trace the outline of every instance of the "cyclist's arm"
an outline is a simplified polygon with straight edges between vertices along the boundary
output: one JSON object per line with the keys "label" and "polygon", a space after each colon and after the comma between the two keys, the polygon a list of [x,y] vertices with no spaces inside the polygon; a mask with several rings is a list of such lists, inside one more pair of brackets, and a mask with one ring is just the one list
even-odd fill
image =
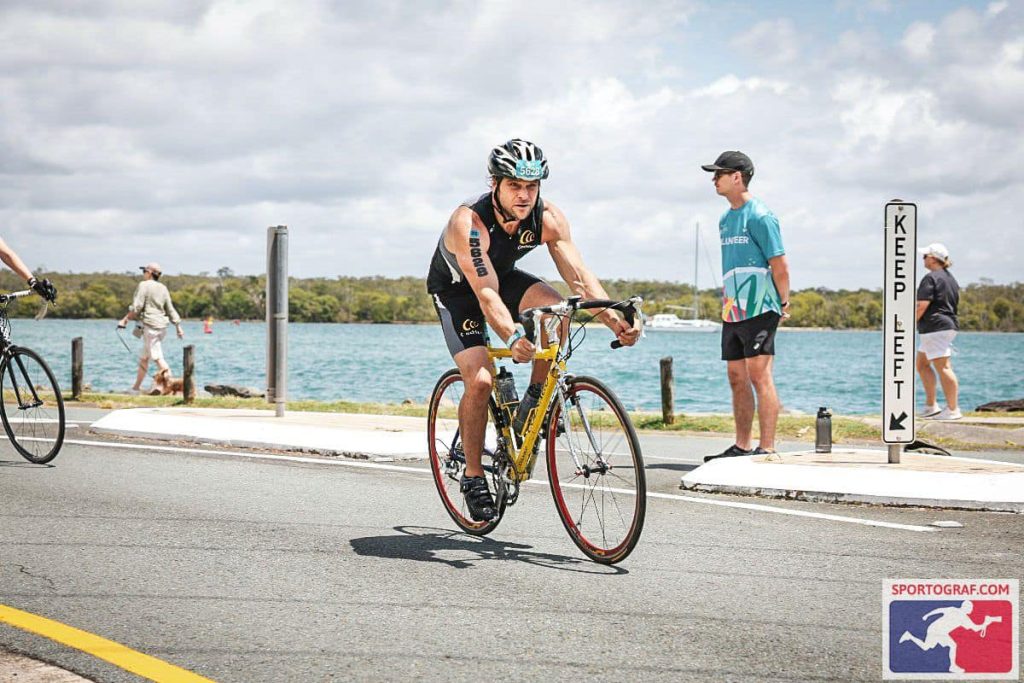
{"label": "cyclist's arm", "polygon": [[27,267],[17,254],[0,238],[0,260],[27,282],[33,278],[32,272]]}
{"label": "cyclist's arm", "polygon": [[[599,281],[584,263],[578,249],[572,239],[568,222],[563,213],[547,200],[545,204],[543,234],[551,256],[560,275],[573,292],[587,299],[606,299],[610,298]],[[618,312],[611,310],[604,310],[599,316],[602,322],[616,332],[620,331],[620,318]]]}
{"label": "cyclist's arm", "polygon": [[488,232],[475,218],[475,214],[466,207],[460,207],[453,215],[446,232],[445,243],[449,250],[455,255],[460,268],[478,299],[486,320],[497,335],[505,342],[516,332],[515,323],[511,314],[499,296],[499,282],[494,268],[487,254],[490,240]]}

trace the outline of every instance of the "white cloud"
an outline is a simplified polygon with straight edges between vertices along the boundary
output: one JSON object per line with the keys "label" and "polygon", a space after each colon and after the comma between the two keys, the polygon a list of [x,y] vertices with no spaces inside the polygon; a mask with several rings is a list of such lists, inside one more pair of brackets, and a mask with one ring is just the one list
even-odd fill
{"label": "white cloud", "polygon": [[[293,230],[291,268],[296,275],[423,274],[442,225],[458,202],[485,189],[484,166],[488,148],[513,135],[537,140],[551,157],[552,173],[543,193],[566,211],[586,259],[600,276],[690,279],[693,223],[700,220],[708,237],[725,205],[699,167],[725,149],[744,149],[759,168],[752,189],[780,215],[797,286],[879,286],[881,206],[896,195],[919,202],[923,240],[944,240],[956,253],[960,279],[1017,280],[1024,249],[1004,237],[1023,226],[1015,208],[1024,192],[1016,160],[1024,156],[1024,45],[1020,4],[994,3],[982,12],[969,7],[940,16],[904,17],[900,7],[881,3],[844,19],[842,34],[807,25],[798,12],[781,4],[767,17],[756,3],[746,6],[756,20],[731,24],[713,8],[686,1],[662,0],[642,4],[598,0],[504,3],[297,0],[293,2],[218,0],[199,2],[37,0],[2,5],[0,23],[0,213],[5,238],[33,264],[76,270],[122,270],[155,256],[171,272],[212,271],[225,264],[242,273],[263,271],[265,227],[286,222]],[[543,254],[523,265],[553,276]],[[891,39],[881,23],[905,22]],[[742,52],[744,67],[723,59],[732,51]]]}
{"label": "white cloud", "polygon": [[734,38],[731,42],[733,48],[747,58],[757,63],[766,63],[776,67],[786,66],[795,62],[800,58],[801,37],[790,19],[777,19],[760,22],[744,33]]}
{"label": "white cloud", "polygon": [[936,33],[935,27],[926,22],[915,22],[906,30],[902,43],[903,47],[912,58],[919,59],[924,59],[930,54]]}

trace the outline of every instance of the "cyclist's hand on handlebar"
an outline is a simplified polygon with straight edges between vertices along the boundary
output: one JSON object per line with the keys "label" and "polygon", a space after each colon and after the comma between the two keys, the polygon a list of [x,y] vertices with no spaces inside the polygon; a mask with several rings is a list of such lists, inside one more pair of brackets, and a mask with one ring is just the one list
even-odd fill
{"label": "cyclist's hand on handlebar", "polygon": [[47,301],[51,302],[55,302],[57,297],[57,289],[48,279],[38,280],[33,277],[28,282],[29,287],[37,294]]}
{"label": "cyclist's hand on handlebar", "polygon": [[520,363],[525,363],[531,361],[536,350],[534,344],[524,337],[520,337],[511,347],[512,357],[515,362]]}
{"label": "cyclist's hand on handlebar", "polygon": [[618,319],[615,323],[612,329],[615,334],[618,341],[624,346],[631,346],[635,344],[639,338],[640,332],[639,319],[636,319],[632,325],[628,324],[625,320]]}

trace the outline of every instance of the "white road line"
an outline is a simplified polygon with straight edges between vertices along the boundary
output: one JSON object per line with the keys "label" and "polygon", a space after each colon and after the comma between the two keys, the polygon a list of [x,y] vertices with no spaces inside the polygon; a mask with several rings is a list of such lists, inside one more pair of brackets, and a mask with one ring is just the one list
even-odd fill
{"label": "white road line", "polygon": [[[429,469],[381,463],[293,456],[230,451],[206,450],[182,447],[141,445],[85,440],[66,439],[64,443],[69,444],[131,450],[145,450],[207,456],[228,456],[257,460],[339,466],[409,473],[433,477]],[[924,532],[938,532],[939,528],[894,523],[853,517],[788,509],[751,503],[723,501],[684,495],[648,492],[647,497],[742,509],[760,512],[826,520],[907,531]],[[547,480],[531,479],[525,483],[541,486],[548,486]],[[625,489],[606,489],[611,491],[631,495],[636,495]],[[573,487],[583,487],[580,485],[565,485]]]}
{"label": "white road line", "polygon": [[258,460],[279,461],[364,468],[417,473],[418,474],[430,473],[429,469],[392,465],[377,462],[349,460],[335,460],[323,458],[254,453],[234,451],[206,450],[181,447],[143,445],[83,440],[77,440],[65,439],[66,444],[108,447],[118,449],[131,449],[192,454],[204,456],[230,456]]}
{"label": "white road line", "polygon": [[653,455],[644,453],[643,458],[645,461],[654,459],[659,460],[663,460],[686,463],[692,463],[696,464],[701,463],[703,457],[691,458],[682,458],[667,456]]}
{"label": "white road line", "polygon": [[[749,503],[716,500],[691,496],[653,492],[648,492],[647,497],[684,501],[682,502],[728,507],[795,516],[815,518],[850,523],[910,531],[927,532],[935,532],[936,528],[928,526],[909,525],[822,513],[793,510],[771,506]],[[625,489],[601,487],[605,491],[630,495],[635,495],[632,491]],[[573,488],[584,489],[595,488],[580,484],[563,484],[563,488]],[[535,483],[534,479],[527,483]]]}
{"label": "white road line", "polygon": [[750,503],[723,501],[697,497],[653,492],[648,492],[648,497],[678,500],[690,503],[723,506],[794,516],[815,518],[850,523],[909,531],[924,532],[935,532],[936,528],[924,526],[902,524],[851,517],[787,509]]}

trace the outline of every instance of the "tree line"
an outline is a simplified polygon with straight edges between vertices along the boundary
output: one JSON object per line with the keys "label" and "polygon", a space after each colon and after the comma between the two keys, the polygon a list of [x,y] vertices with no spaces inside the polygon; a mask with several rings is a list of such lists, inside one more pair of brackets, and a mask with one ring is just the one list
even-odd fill
{"label": "tree line", "polygon": [[[436,314],[421,277],[342,277],[332,278],[291,278],[289,285],[289,317],[295,322],[369,322],[373,323],[436,322]],[[199,319],[264,320],[266,276],[236,275],[227,266],[212,274],[164,276],[160,280],[169,287],[176,308],[184,318]],[[125,314],[140,277],[135,273],[71,273],[37,272],[37,277],[48,277],[59,289],[59,300],[47,315],[58,318],[119,318]],[[878,290],[836,290],[812,288],[792,292],[789,327],[815,327],[839,329],[876,329],[882,326],[882,293]],[[962,287],[959,314],[962,331],[1024,332],[1024,283],[998,284],[984,280]],[[691,314],[678,309],[693,306],[694,291],[691,285],[662,281],[612,280],[603,282],[610,295],[616,299],[638,294],[645,299],[644,313],[675,312],[684,318]],[[719,290],[709,289],[698,292],[701,318],[718,319],[720,308]],[[7,292],[25,287],[13,272],[0,272],[0,286]],[[10,315],[28,317],[35,313],[34,305],[14,304]],[[568,290],[562,283],[553,283],[564,295]]]}

